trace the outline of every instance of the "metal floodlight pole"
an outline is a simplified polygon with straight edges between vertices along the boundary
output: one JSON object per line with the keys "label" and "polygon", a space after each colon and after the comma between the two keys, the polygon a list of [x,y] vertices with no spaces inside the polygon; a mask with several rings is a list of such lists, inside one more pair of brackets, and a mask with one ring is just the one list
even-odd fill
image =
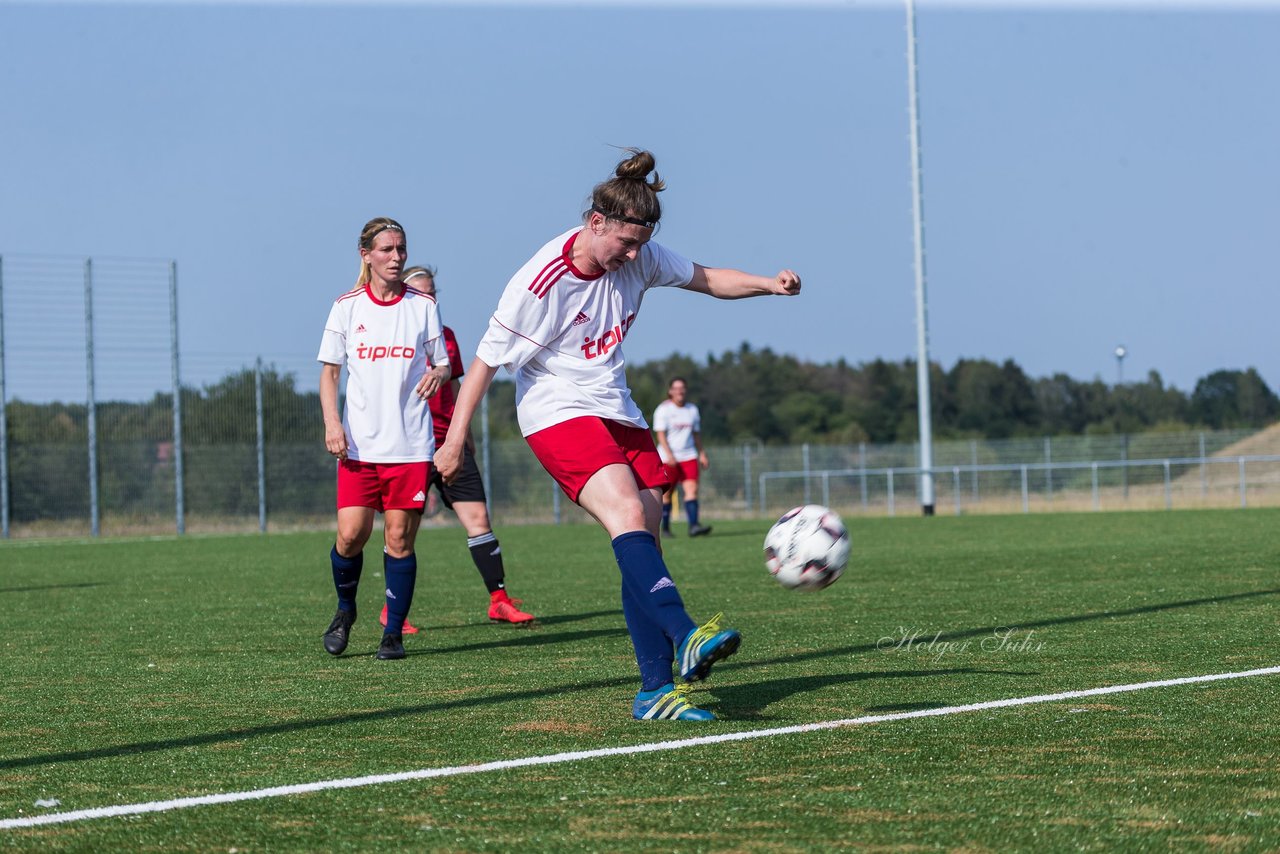
{"label": "metal floodlight pole", "polygon": [[177,261],[171,261],[169,283],[170,307],[171,380],[173,400],[173,450],[175,489],[175,525],[177,534],[185,534],[184,465],[184,453],[179,352],[177,295]]}
{"label": "metal floodlight pole", "polygon": [[96,405],[94,342],[93,329],[93,284],[92,259],[86,259],[84,265],[85,352],[86,362],[86,395],[88,474],[91,532],[94,537],[100,536],[99,485],[97,455]]}
{"label": "metal floodlight pole", "polygon": [[917,368],[919,439],[920,497],[923,514],[927,516],[935,515],[930,393],[928,332],[921,162],[918,103],[918,92],[914,0],[906,0],[907,46],[913,209],[915,290],[917,341]]}
{"label": "metal floodlight pole", "polygon": [[7,427],[5,373],[4,314],[3,259],[0,255],[0,536],[8,540],[10,534],[10,518],[8,466]]}
{"label": "metal floodlight pole", "polygon": [[264,534],[267,528],[266,505],[265,450],[264,408],[263,395],[263,364],[261,356],[258,356],[254,367],[255,408],[255,421],[256,443],[259,532]]}

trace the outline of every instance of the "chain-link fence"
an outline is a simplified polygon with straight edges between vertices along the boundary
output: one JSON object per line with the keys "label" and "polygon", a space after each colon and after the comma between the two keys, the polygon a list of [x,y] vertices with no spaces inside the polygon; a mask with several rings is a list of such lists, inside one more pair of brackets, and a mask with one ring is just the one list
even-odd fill
{"label": "chain-link fence", "polygon": [[[271,530],[333,525],[336,467],[324,449],[316,366],[307,354],[239,359],[222,354],[186,353],[179,359],[176,318],[176,265],[166,260],[0,256],[0,510],[4,537]],[[1260,505],[1280,503],[1280,427],[1264,431],[1224,431],[935,442],[935,512],[952,513]],[[794,504],[820,502],[850,514],[919,513],[918,447],[910,444],[766,446],[744,443],[707,448],[713,465],[704,474],[699,496],[705,518],[773,517]],[[564,523],[586,521],[585,513],[564,498],[521,440],[489,441],[483,416],[475,429],[493,515],[500,523]],[[197,388],[180,382],[184,366],[219,379]],[[447,512],[426,524],[452,524]]]}

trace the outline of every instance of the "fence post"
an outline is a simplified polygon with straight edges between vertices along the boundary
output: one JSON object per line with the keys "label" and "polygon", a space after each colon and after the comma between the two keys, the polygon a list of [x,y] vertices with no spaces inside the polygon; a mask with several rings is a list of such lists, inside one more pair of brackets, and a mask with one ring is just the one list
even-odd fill
{"label": "fence post", "polygon": [[955,496],[955,515],[961,516],[961,486],[960,467],[956,465],[953,469],[953,488]]}
{"label": "fence post", "polygon": [[170,295],[171,380],[173,399],[173,449],[175,488],[175,515],[176,533],[185,534],[184,464],[179,351],[177,297],[177,261],[170,261]]}
{"label": "fence post", "polygon": [[1202,497],[1207,496],[1207,483],[1206,460],[1205,462],[1206,452],[1205,437],[1203,432],[1199,432],[1199,450],[1200,468],[1201,490]]}
{"label": "fence post", "polygon": [[895,514],[895,500],[894,477],[894,468],[889,468],[887,476],[887,483],[888,505],[889,516],[893,517]]}
{"label": "fence post", "polygon": [[7,540],[10,535],[10,523],[7,432],[5,373],[4,321],[3,256],[0,256],[0,534]]}
{"label": "fence post", "polygon": [[866,470],[866,442],[859,442],[859,449],[860,487],[860,493],[862,509],[865,513],[868,508],[868,488]]}
{"label": "fence post", "polygon": [[1053,481],[1051,453],[1051,438],[1046,436],[1044,440],[1044,453],[1046,468],[1046,500],[1051,503],[1053,498]]}
{"label": "fence post", "polygon": [[826,507],[830,507],[829,475],[829,471],[825,470],[822,473],[822,488],[823,498],[822,505]]}
{"label": "fence post", "polygon": [[979,501],[979,481],[977,444],[976,440],[970,440],[970,445],[972,472],[972,489],[973,499],[975,503]]}
{"label": "fence post", "polygon": [[1123,497],[1127,503],[1129,495],[1128,470],[1128,451],[1129,435],[1126,433],[1121,435],[1121,461],[1122,489]]}
{"label": "fence post", "polygon": [[810,504],[810,446],[807,442],[802,445],[802,451],[804,478],[804,504]]}
{"label": "fence post", "polygon": [[262,360],[260,356],[256,360],[254,375],[255,381],[255,413],[257,448],[257,458],[259,529],[260,533],[266,533],[266,492],[265,469],[265,446],[262,378]]}
{"label": "fence post", "polygon": [[1239,480],[1240,502],[1240,507],[1243,508],[1247,507],[1247,492],[1246,481],[1245,458],[1242,456],[1238,458]]}
{"label": "fence post", "polygon": [[1093,508],[1096,512],[1100,510],[1100,501],[1098,477],[1098,465],[1096,461],[1091,464],[1091,483]]}
{"label": "fence post", "polygon": [[552,499],[554,524],[560,525],[562,520],[561,513],[561,490],[553,478],[551,482],[553,491]]}
{"label": "fence post", "polygon": [[742,447],[743,461],[744,491],[744,505],[748,512],[752,506],[751,477],[750,444],[744,442]]}
{"label": "fence post", "polygon": [[1171,482],[1170,461],[1166,458],[1163,462],[1164,481],[1165,503],[1166,510],[1172,510],[1171,489]]}
{"label": "fence post", "polygon": [[86,396],[88,475],[89,486],[91,534],[95,537],[100,535],[99,489],[97,457],[96,410],[95,367],[93,329],[92,260],[86,258],[84,268],[85,353],[86,359]]}
{"label": "fence post", "polygon": [[760,506],[760,511],[762,515],[766,513],[766,482],[765,475],[763,472],[759,477],[759,484],[758,491]]}
{"label": "fence post", "polygon": [[1020,466],[1021,478],[1021,491],[1022,505],[1024,514],[1029,512],[1028,475],[1028,469],[1025,463]]}

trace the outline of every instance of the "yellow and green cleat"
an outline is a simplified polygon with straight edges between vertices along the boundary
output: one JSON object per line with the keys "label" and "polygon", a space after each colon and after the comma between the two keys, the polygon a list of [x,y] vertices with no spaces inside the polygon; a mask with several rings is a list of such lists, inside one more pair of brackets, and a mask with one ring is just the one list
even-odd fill
{"label": "yellow and green cleat", "polygon": [[696,707],[688,700],[687,695],[691,687],[687,682],[677,685],[670,683],[652,691],[638,691],[633,704],[633,717],[637,720],[681,720],[704,721],[716,720],[716,716],[710,712]]}

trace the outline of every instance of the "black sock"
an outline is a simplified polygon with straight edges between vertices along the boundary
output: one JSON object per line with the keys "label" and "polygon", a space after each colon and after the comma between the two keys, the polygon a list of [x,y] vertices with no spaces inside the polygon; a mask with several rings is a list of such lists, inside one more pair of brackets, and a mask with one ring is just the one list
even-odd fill
{"label": "black sock", "polygon": [[473,561],[483,580],[490,595],[505,587],[505,575],[500,545],[494,533],[490,531],[483,534],[468,538],[467,542]]}

